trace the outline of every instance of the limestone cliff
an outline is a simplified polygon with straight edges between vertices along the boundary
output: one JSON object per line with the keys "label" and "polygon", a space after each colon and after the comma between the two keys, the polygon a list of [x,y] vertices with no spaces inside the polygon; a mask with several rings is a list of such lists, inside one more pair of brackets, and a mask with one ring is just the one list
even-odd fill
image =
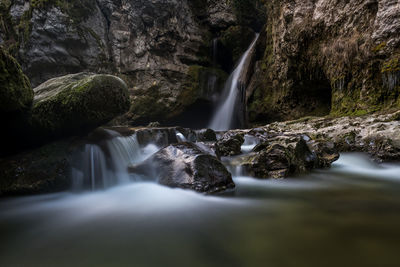
{"label": "limestone cliff", "polygon": [[[130,111],[116,123],[144,124],[153,121],[169,124],[195,116],[206,121],[213,109],[213,102],[234,64],[252,40],[255,32],[261,32],[247,83],[247,108],[248,118],[251,123],[262,123],[296,118],[309,115],[357,115],[400,107],[399,93],[400,67],[400,3],[396,0],[360,0],[350,1],[338,0],[272,1],[258,0],[88,0],[80,1],[50,0],[5,0],[0,2],[0,44],[16,57],[34,86],[51,78],[67,74],[85,71],[118,75],[128,83],[132,103]],[[213,50],[218,49],[218,56],[213,55]]]}
{"label": "limestone cliff", "polygon": [[274,0],[267,3],[268,20],[258,47],[258,56],[253,77],[248,92],[248,102],[249,118],[252,123],[259,123],[268,121],[292,119],[308,115],[325,115],[329,113],[336,115],[359,115],[379,110],[400,107],[399,95],[400,91],[400,2],[396,0],[357,0],[353,1],[333,0],[278,1]]}
{"label": "limestone cliff", "polygon": [[[35,86],[51,78],[67,74],[85,71],[114,74],[124,79],[129,84],[132,104],[130,113],[121,120],[136,123],[144,123],[157,120],[164,121],[181,114],[184,110],[202,100],[211,102],[212,97],[223,85],[226,75],[220,68],[220,64],[212,64],[212,38],[231,32],[227,29],[240,25],[261,26],[252,20],[244,20],[232,1],[199,0],[195,1],[183,0],[119,0],[115,1],[105,0],[66,1],[44,0],[6,0],[1,2],[0,44],[7,47],[19,60],[24,71]],[[224,69],[228,72],[233,63],[232,55],[231,54],[220,60],[230,62]],[[241,38],[241,49],[246,46],[249,38]],[[240,31],[252,32],[247,26]],[[208,80],[211,75],[213,83],[209,85]]]}

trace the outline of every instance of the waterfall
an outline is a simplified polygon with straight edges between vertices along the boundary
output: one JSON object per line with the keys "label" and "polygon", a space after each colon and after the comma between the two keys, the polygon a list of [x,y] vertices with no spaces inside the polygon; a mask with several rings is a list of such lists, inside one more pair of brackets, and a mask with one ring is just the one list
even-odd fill
{"label": "waterfall", "polygon": [[137,164],[145,160],[160,149],[155,144],[148,144],[143,147],[140,146],[136,134],[125,137],[113,131],[106,130],[112,139],[106,141],[101,144],[86,144],[81,151],[76,154],[72,170],[72,177],[73,189],[78,190],[89,189],[93,190],[100,189],[105,189],[120,184],[125,184],[137,178],[128,173],[128,167],[133,164]]}
{"label": "waterfall", "polygon": [[214,38],[212,42],[212,50],[213,62],[214,68],[217,64],[218,58],[218,38]]}
{"label": "waterfall", "polygon": [[94,191],[97,188],[104,188],[109,187],[111,182],[110,175],[108,172],[106,157],[102,150],[99,146],[91,144],[84,145],[83,151],[79,153],[78,160],[78,166],[72,167],[72,185],[75,190],[79,190],[83,188],[89,188]]}
{"label": "waterfall", "polygon": [[250,54],[254,47],[259,36],[258,33],[255,38],[247,50],[240,59],[239,63],[228,79],[225,85],[224,91],[222,95],[223,100],[217,110],[213,118],[211,123],[210,128],[218,131],[222,131],[231,129],[232,125],[234,124],[233,119],[235,116],[235,106],[240,90],[245,88],[240,88],[241,84],[240,84],[239,80],[244,70]]}

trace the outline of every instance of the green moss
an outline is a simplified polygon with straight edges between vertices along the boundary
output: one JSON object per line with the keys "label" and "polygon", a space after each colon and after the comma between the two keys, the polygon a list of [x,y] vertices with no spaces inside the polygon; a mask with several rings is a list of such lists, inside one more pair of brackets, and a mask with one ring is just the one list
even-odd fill
{"label": "green moss", "polygon": [[272,29],[272,25],[270,24],[268,24],[266,28],[266,36],[267,42],[266,47],[264,52],[263,63],[263,67],[262,65],[263,70],[266,70],[268,66],[272,65],[274,62],[274,52],[273,48]]}
{"label": "green moss", "polygon": [[377,53],[383,50],[387,45],[387,43],[385,42],[383,42],[373,48],[372,51],[372,52]]}
{"label": "green moss", "polygon": [[133,93],[133,97],[132,104],[130,109],[128,119],[137,123],[149,122],[147,121],[157,120],[166,116],[168,112],[167,101],[166,102],[167,97],[160,94],[160,87],[156,82],[154,85],[146,90],[135,90]]}
{"label": "green moss", "polygon": [[382,73],[392,72],[396,72],[400,71],[400,63],[399,58],[392,58],[392,59],[384,63],[381,70]]}
{"label": "green moss", "polygon": [[[115,117],[125,112],[129,109],[130,103],[127,89],[125,85],[114,77],[106,75],[96,75],[92,76],[84,76],[77,81],[71,80],[71,75],[55,79],[64,79],[60,86],[62,87],[59,93],[44,99],[38,99],[34,105],[33,110],[33,128],[40,133],[54,135],[62,135],[69,133],[79,132],[82,130],[90,129],[102,125]],[[52,79],[46,83],[51,88]],[[78,74],[72,77],[76,77],[82,74]]]}
{"label": "green moss", "polygon": [[30,85],[29,79],[24,75],[20,66],[17,61],[1,48],[0,49],[0,109],[1,113],[22,112],[30,108],[33,98],[33,92]]}
{"label": "green moss", "polygon": [[9,52],[14,52],[16,44],[17,44],[18,36],[15,30],[14,24],[11,16],[9,12],[10,7],[11,5],[11,1],[7,0],[4,0],[0,1],[0,31],[2,32],[3,42],[4,49],[8,51]]}

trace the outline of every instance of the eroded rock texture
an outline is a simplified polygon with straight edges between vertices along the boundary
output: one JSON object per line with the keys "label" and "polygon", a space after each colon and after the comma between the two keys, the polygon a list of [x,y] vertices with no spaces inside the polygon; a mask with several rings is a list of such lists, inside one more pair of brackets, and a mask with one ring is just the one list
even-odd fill
{"label": "eroded rock texture", "polygon": [[35,94],[32,112],[32,125],[35,135],[43,138],[63,136],[76,134],[93,129],[106,123],[115,117],[126,112],[130,105],[127,87],[124,81],[117,77],[110,75],[104,75],[85,73],[77,73],[51,79],[40,85],[34,89]]}
{"label": "eroded rock texture", "polygon": [[255,66],[255,72],[248,91],[248,108],[250,121],[257,122],[292,119],[307,115],[322,115],[330,113],[337,115],[353,114],[358,115],[378,110],[400,106],[399,94],[400,90],[400,67],[399,63],[400,53],[400,2],[391,0],[345,1],[320,0],[316,1],[268,1],[267,6],[268,21],[260,39],[258,50],[258,61]]}
{"label": "eroded rock texture", "polygon": [[[206,111],[212,109],[213,100],[222,88],[227,75],[212,58],[212,38],[221,36],[229,27],[245,23],[238,20],[232,1],[227,1],[129,0],[110,1],[106,0],[62,1],[3,1],[0,6],[1,19],[0,28],[0,43],[9,49],[19,60],[24,71],[35,86],[51,78],[73,73],[85,71],[118,75],[128,83],[132,102],[131,112],[119,120],[118,123],[145,124],[152,121],[167,122],[194,106]],[[229,71],[233,63],[232,54],[225,57],[229,63],[225,70]]]}

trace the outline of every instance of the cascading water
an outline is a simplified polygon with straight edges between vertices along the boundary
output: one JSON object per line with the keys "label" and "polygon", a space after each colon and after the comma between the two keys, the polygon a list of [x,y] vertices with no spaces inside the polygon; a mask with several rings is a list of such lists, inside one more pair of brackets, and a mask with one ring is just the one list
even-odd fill
{"label": "cascading water", "polygon": [[141,177],[133,177],[128,171],[128,167],[133,164],[137,164],[145,160],[160,149],[155,144],[147,144],[145,147],[141,147],[135,134],[131,136],[125,137],[113,131],[107,130],[105,131],[112,137],[102,145],[92,144],[85,145],[82,151],[76,155],[75,165],[72,170],[73,187],[76,191],[89,188],[93,190],[101,188],[103,189],[120,184],[125,184]]}
{"label": "cascading water", "polygon": [[210,125],[210,128],[218,131],[222,131],[231,129],[235,115],[235,106],[241,85],[239,81],[241,75],[245,69],[246,62],[258,39],[259,35],[258,33],[255,38],[251,44],[248,49],[241,58],[237,66],[228,79],[225,85],[224,91],[222,95],[223,100],[217,110],[214,116]]}
{"label": "cascading water", "polygon": [[218,53],[218,38],[214,38],[212,42],[212,46],[213,50],[212,49],[213,61],[213,65],[215,66],[217,65]]}

